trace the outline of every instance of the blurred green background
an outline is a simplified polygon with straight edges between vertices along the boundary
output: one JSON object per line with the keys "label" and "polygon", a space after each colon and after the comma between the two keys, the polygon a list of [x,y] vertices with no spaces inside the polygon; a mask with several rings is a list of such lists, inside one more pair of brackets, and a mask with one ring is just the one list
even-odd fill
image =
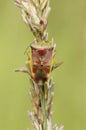
{"label": "blurred green background", "polygon": [[[54,105],[53,112],[53,121],[59,125],[61,124],[65,125],[64,130],[86,130],[86,0],[51,0],[51,4],[52,10],[49,16],[49,36],[50,40],[53,36],[57,46],[57,52],[56,59],[59,61],[64,61],[64,64],[58,69],[52,73],[54,80],[56,84],[55,89]],[[5,0],[0,0],[0,130],[26,130],[28,126],[31,129],[31,123],[26,112],[31,110],[31,105],[29,93],[29,89],[30,85],[29,82],[29,78],[27,75],[20,73],[15,73],[14,70],[19,67],[24,66],[25,62],[27,58],[24,54],[24,52],[27,46],[34,38],[32,34],[28,28],[23,22],[21,16],[21,12],[14,4],[12,0],[7,1]]]}

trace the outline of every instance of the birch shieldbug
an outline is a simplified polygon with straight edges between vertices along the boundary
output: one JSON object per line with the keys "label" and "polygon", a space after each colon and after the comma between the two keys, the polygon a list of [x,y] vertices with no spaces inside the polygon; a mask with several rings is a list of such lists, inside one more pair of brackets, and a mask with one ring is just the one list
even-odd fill
{"label": "birch shieldbug", "polygon": [[37,83],[39,80],[46,81],[47,81],[51,71],[53,64],[53,57],[54,45],[53,47],[51,43],[47,43],[43,42],[43,43],[32,44],[31,47],[31,62],[30,66],[32,75],[32,77]]}

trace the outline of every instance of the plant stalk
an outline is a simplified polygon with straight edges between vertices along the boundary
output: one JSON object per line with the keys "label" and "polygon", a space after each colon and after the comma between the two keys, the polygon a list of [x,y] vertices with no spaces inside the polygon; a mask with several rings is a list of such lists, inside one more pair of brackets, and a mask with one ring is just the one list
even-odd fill
{"label": "plant stalk", "polygon": [[45,93],[44,84],[42,89],[41,96],[41,104],[43,117],[43,130],[47,130],[47,119],[46,110],[46,106]]}
{"label": "plant stalk", "polygon": [[50,0],[15,0],[15,4],[22,10],[22,17],[24,22],[30,27],[31,31],[35,37],[33,41],[30,45],[30,47],[27,47],[25,51],[26,55],[27,53],[28,59],[27,57],[26,67],[23,67],[16,70],[16,72],[23,72],[28,74],[30,78],[31,84],[31,92],[33,111],[29,115],[32,122],[33,128],[35,130],[62,130],[63,128],[63,126],[59,127],[58,126],[54,126],[52,122],[51,121],[51,115],[53,96],[54,95],[53,93],[54,83],[53,83],[51,78],[50,77],[51,72],[62,64],[62,62],[60,63],[55,62],[55,53],[56,45],[54,42],[53,37],[52,40],[50,40],[48,38],[48,29],[47,31],[48,25],[48,16],[50,12],[51,9],[49,4],[50,2]]}

